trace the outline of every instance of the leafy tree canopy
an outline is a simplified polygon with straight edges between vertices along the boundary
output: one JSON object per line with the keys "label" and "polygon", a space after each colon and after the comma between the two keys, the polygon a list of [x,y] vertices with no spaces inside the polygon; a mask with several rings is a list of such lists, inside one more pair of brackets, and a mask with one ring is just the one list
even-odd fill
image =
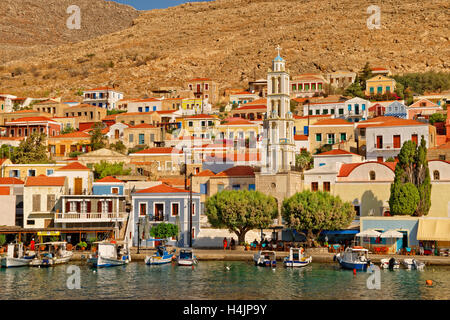
{"label": "leafy tree canopy", "polygon": [[178,226],[174,224],[161,222],[151,228],[150,233],[151,236],[157,239],[165,239],[178,236]]}
{"label": "leafy tree canopy", "polygon": [[105,177],[108,176],[125,175],[129,175],[131,173],[131,169],[125,169],[123,168],[124,162],[114,163],[109,163],[103,160],[101,162],[94,165],[94,174],[96,179],[100,179]]}
{"label": "leafy tree canopy", "polygon": [[28,164],[51,163],[47,155],[47,149],[45,145],[46,136],[43,133],[35,132],[21,142],[20,144],[13,152],[11,159],[12,162],[18,164]]}

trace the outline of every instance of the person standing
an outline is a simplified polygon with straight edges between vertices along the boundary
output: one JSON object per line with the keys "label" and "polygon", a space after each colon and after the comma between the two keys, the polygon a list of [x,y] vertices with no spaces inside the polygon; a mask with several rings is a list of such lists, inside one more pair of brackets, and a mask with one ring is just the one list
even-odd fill
{"label": "person standing", "polygon": [[226,237],[224,237],[223,242],[223,247],[225,251],[227,247],[228,242],[227,244],[227,240]]}
{"label": "person standing", "polygon": [[30,242],[30,249],[31,251],[35,251],[35,241],[33,237],[32,240]]}

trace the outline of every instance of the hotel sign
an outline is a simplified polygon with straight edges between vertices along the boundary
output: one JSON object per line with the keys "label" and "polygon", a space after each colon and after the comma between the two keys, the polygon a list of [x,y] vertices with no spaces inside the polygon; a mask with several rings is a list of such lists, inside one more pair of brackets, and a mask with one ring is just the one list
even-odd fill
{"label": "hotel sign", "polygon": [[38,232],[38,236],[58,236],[60,235],[60,231],[48,231],[44,232]]}

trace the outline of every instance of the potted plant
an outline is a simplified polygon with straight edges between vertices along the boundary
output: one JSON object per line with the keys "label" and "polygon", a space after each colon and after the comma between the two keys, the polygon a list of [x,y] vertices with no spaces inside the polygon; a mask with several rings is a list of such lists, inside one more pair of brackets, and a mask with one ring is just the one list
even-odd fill
{"label": "potted plant", "polygon": [[4,253],[4,248],[3,246],[6,242],[6,236],[4,234],[0,234],[0,253]]}
{"label": "potted plant", "polygon": [[87,244],[87,243],[82,241],[78,243],[77,246],[81,248],[82,251],[86,250]]}

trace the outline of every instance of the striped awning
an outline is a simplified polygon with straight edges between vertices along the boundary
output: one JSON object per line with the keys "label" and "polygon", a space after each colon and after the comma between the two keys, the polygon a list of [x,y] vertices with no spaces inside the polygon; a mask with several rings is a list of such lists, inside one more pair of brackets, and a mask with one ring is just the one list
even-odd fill
{"label": "striped awning", "polygon": [[417,237],[418,240],[435,241],[450,241],[450,218],[420,218],[419,223]]}

